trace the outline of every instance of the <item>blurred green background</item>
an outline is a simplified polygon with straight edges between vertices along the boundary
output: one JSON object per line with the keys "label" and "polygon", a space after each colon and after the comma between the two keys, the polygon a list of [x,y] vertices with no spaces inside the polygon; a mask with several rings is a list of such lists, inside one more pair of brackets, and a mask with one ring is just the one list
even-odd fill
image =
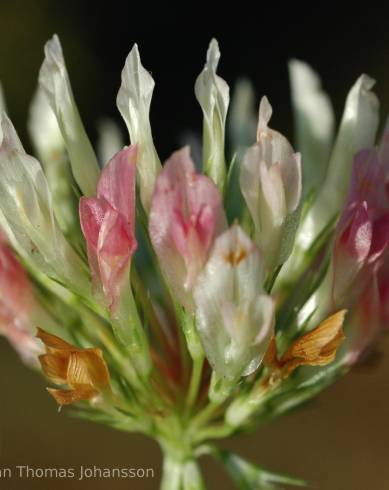
{"label": "blurred green background", "polygon": [[[326,90],[331,94],[337,114],[340,115],[347,90],[363,70],[378,80],[376,91],[381,100],[383,116],[389,112],[389,35],[388,8],[383,6],[376,10],[354,5],[352,11],[342,13],[340,8],[316,4],[302,9],[263,5],[258,15],[243,4],[233,7],[230,18],[225,11],[213,16],[198,4],[183,4],[182,9],[174,6],[91,1],[0,1],[0,78],[4,87],[10,116],[27,146],[26,121],[29,102],[34,92],[45,41],[56,31],[60,36],[79,108],[92,139],[96,138],[96,121],[102,116],[110,115],[120,122],[114,103],[124,60],[133,43],[138,41],[144,65],[151,70],[157,84],[151,114],[156,145],[163,159],[177,147],[180,134],[188,128],[198,132],[201,127],[201,114],[193,95],[193,83],[203,64],[207,45],[212,35],[218,38],[222,52],[221,74],[232,85],[239,75],[248,75],[254,82],[258,95],[268,94],[274,109],[274,126],[292,135],[286,62],[292,56],[307,60],[321,73]],[[276,421],[254,434],[227,441],[225,445],[268,468],[306,478],[316,490],[386,490],[389,486],[389,344],[387,340],[379,347],[383,355],[376,365],[357,369],[303,409]],[[0,340],[0,468],[18,465],[41,467],[68,467],[91,466],[155,468],[155,480],[98,480],[79,482],[72,480],[0,480],[0,488],[13,489],[123,488],[158,489],[160,454],[157,445],[140,436],[119,433],[107,428],[69,418],[64,410],[59,414],[55,404],[45,391],[46,381],[22,366],[5,341]],[[215,462],[203,460],[209,488],[233,488]]]}

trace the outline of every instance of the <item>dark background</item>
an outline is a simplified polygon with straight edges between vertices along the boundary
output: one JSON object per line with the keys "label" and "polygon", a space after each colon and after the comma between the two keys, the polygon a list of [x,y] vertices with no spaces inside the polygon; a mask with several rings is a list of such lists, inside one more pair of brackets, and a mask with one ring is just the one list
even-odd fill
{"label": "dark background", "polygon": [[[242,2],[227,3],[211,14],[211,3],[182,3],[174,7],[165,2],[156,6],[150,2],[34,1],[2,1],[0,5],[0,78],[4,87],[10,116],[28,148],[25,127],[29,102],[35,89],[45,41],[56,31],[60,36],[74,92],[83,118],[92,139],[96,139],[95,124],[100,117],[108,115],[120,122],[115,104],[122,66],[133,43],[138,42],[144,66],[151,71],[156,82],[151,114],[155,144],[163,160],[179,145],[179,134],[188,129],[201,130],[201,113],[193,93],[193,84],[204,63],[206,50],[211,36],[218,39],[222,53],[219,72],[231,86],[240,75],[252,78],[258,95],[268,94],[274,109],[273,126],[292,136],[291,117],[286,63],[289,58],[296,57],[308,61],[321,75],[325,88],[331,96],[339,119],[347,91],[362,71],[378,80],[376,91],[381,100],[383,118],[389,111],[389,34],[388,7],[356,4],[343,11],[341,4],[315,3],[310,6],[267,2],[246,5]],[[384,356],[376,368],[357,370],[333,386],[306,408],[282,419],[254,434],[226,444],[266,467],[307,478],[314,488],[325,490],[386,490],[389,486],[388,446],[389,432],[389,358]],[[37,375],[25,369],[5,342],[0,342],[0,468],[22,464],[41,467],[93,465],[154,467],[158,476],[159,451],[156,445],[140,436],[123,434],[90,423],[69,419],[64,411],[58,415],[54,403],[44,391],[45,382]],[[65,481],[6,481],[0,479],[0,489],[107,488],[105,480],[80,483]],[[231,488],[216,465],[205,461],[209,488]],[[109,481],[109,488],[157,489],[157,481],[117,481]]]}

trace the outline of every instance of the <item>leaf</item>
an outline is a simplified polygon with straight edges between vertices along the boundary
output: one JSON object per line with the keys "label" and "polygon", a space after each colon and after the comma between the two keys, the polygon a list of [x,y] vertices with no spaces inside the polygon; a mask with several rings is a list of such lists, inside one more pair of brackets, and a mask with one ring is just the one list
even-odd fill
{"label": "leaf", "polygon": [[265,469],[257,465],[247,461],[238,455],[225,450],[221,450],[211,445],[208,449],[209,453],[221,462],[239,490],[282,490],[282,485],[287,485],[299,487],[304,487],[308,485],[305,481],[289,476],[272,472]]}

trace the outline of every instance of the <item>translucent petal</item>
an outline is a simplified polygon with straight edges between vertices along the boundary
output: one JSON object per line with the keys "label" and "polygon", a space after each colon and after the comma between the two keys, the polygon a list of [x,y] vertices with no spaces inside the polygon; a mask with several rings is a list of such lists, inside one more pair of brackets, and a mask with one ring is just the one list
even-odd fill
{"label": "translucent petal", "polygon": [[254,371],[260,363],[270,341],[273,326],[274,310],[273,300],[263,292],[262,284],[263,278],[263,268],[262,259],[257,248],[238,226],[234,225],[218,238],[208,261],[197,282],[194,292],[197,327],[208,359],[218,375],[230,379],[235,379],[242,375],[246,375]]}
{"label": "translucent petal", "polygon": [[139,178],[141,201],[147,213],[149,211],[155,180],[161,168],[161,164],[154,146],[149,118],[150,106],[155,83],[149,72],[142,66],[137,45],[135,44],[127,58],[122,73],[122,82],[117,97],[117,106],[127,126],[129,132],[131,143],[138,145],[138,163],[137,167]]}
{"label": "translucent petal", "polygon": [[219,47],[217,42],[214,38],[210,43],[207,55],[207,60],[204,68],[198,77],[195,84],[195,95],[202,109],[204,117],[203,165],[205,173],[210,176],[219,188],[223,188],[226,175],[226,168],[224,152],[225,150],[225,126],[226,118],[229,102],[229,88],[227,84],[223,79],[216,75],[216,72],[220,57]]}
{"label": "translucent petal", "polygon": [[363,74],[358,79],[351,89],[347,97],[344,112],[330,160],[327,177],[319,195],[307,216],[298,234],[297,241],[302,249],[307,249],[317,235],[342,208],[345,201],[352,171],[353,156],[361,149],[374,146],[378,124],[379,110],[379,103],[377,97],[371,90],[375,83],[373,79]]}
{"label": "translucent petal", "polygon": [[89,196],[94,195],[99,174],[99,168],[96,156],[84,128],[77,108],[74,99],[64,60],[61,46],[57,35],[54,35],[52,39],[47,42],[45,46],[45,59],[42,65],[39,76],[39,83],[46,96],[55,115],[67,148],[74,178],[84,195]]}
{"label": "translucent petal", "polygon": [[14,129],[9,119],[3,114],[1,124],[4,137],[0,149],[0,169],[2,177],[0,181],[0,207],[7,229],[11,231],[10,239],[17,250],[27,261],[47,274],[71,286],[75,290],[84,292],[89,289],[87,277],[83,263],[66,241],[54,217],[51,194],[44,174],[38,161],[26,154]]}
{"label": "translucent petal", "polygon": [[291,86],[296,135],[297,139],[296,144],[297,149],[301,152],[304,158],[304,190],[305,194],[313,188],[318,188],[325,177],[333,141],[335,120],[331,102],[327,94],[323,91],[319,77],[308,64],[295,59],[289,62],[289,73]]}

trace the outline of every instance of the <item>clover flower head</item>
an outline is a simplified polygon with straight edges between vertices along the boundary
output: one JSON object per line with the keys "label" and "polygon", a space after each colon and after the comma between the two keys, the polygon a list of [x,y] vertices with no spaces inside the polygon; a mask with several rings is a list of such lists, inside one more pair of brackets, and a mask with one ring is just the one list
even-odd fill
{"label": "clover flower head", "polygon": [[248,81],[240,82],[230,104],[228,83],[217,74],[220,52],[216,39],[210,42],[205,64],[195,83],[195,94],[203,113],[202,165],[195,167],[189,146],[176,150],[162,165],[154,142],[149,117],[155,82],[142,64],[138,45],[132,47],[123,68],[116,104],[130,135],[123,145],[115,122],[100,125],[99,160],[82,123],[59,39],[56,35],[47,43],[28,125],[38,159],[26,153],[0,99],[0,331],[28,363],[41,366],[43,374],[57,387],[47,389],[60,406],[73,404],[80,415],[128,431],[141,432],[159,441],[165,459],[161,490],[197,490],[206,488],[196,459],[206,453],[221,460],[239,488],[277,488],[278,482],[302,485],[301,481],[270,473],[208,443],[212,439],[251,429],[314,396],[373,351],[389,320],[389,126],[376,144],[379,106],[371,78],[363,74],[351,88],[337,132],[331,103],[316,73],[304,62],[291,60],[289,70],[297,137],[295,143],[269,125],[273,110],[266,96],[262,96],[256,113],[254,91]]}

